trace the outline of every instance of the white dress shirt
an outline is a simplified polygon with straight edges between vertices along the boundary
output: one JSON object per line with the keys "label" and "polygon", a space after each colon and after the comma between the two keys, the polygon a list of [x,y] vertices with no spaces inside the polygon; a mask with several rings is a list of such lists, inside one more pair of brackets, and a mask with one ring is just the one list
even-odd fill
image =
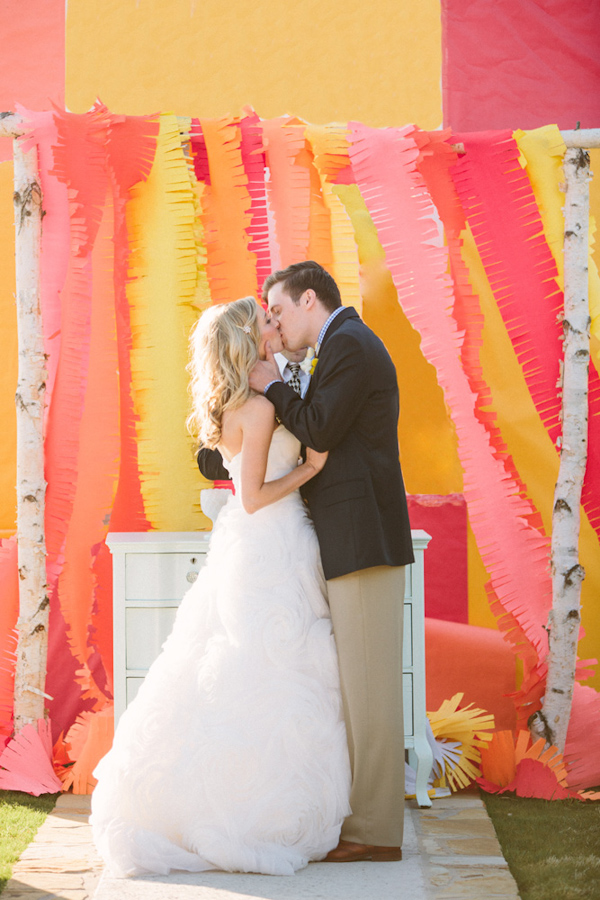
{"label": "white dress shirt", "polygon": [[[284,382],[287,383],[291,377],[291,372],[287,365],[288,361],[282,353],[275,353],[274,356],[279,368],[280,373]],[[301,386],[301,393],[300,395],[303,399],[309,386],[310,376],[301,367],[298,373]]]}

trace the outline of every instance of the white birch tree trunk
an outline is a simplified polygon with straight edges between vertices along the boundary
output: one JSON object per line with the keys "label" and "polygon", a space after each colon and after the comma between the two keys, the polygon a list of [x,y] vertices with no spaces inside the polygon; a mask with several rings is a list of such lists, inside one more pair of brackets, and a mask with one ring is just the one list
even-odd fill
{"label": "white birch tree trunk", "polygon": [[17,529],[20,600],[18,626],[18,640],[15,687],[14,726],[16,732],[44,717],[44,708],[49,612],[49,600],[46,581],[46,556],[44,522],[46,484],[44,478],[43,419],[46,376],[40,303],[40,257],[42,210],[42,197],[37,168],[37,151],[35,147],[25,153],[16,139],[14,145],[14,208],[15,212],[18,351],[18,382],[16,396],[17,430]]}
{"label": "white birch tree trunk", "polygon": [[577,648],[580,625],[580,603],[581,583],[585,575],[579,559],[580,502],[587,457],[588,423],[588,385],[590,326],[588,282],[589,156],[583,149],[569,149],[565,155],[564,170],[566,179],[565,220],[565,291],[563,329],[564,339],[564,364],[562,372],[562,423],[563,429],[559,473],[554,496],[551,563],[553,590],[553,604],[548,620],[549,647],[547,683],[542,709],[530,724],[533,733],[564,751],[574,689]]}

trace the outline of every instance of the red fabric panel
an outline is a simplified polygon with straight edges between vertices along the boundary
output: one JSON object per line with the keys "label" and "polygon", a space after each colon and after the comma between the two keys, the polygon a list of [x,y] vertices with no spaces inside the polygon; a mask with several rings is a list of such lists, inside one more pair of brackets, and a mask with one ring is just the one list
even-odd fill
{"label": "red fabric panel", "polygon": [[411,525],[413,529],[422,529],[432,536],[424,556],[425,578],[425,615],[448,621],[468,623],[467,519],[466,502],[461,494],[445,495],[411,495],[407,498]]}
{"label": "red fabric panel", "polygon": [[599,127],[600,122],[600,54],[598,50],[598,37],[600,33],[600,3],[582,0],[496,0],[442,0],[444,47],[443,93],[444,120],[455,129],[469,131],[509,128],[530,129],[556,122],[561,129],[574,129],[578,120],[583,128]]}

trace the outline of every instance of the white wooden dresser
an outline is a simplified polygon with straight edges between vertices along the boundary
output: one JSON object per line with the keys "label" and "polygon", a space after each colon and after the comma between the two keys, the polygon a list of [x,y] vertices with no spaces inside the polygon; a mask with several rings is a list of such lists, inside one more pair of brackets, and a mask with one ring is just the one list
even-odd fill
{"label": "white wooden dresser", "polygon": [[[110,533],[106,541],[113,555],[114,709],[116,722],[136,693],[147,671],[171,630],[179,603],[204,563],[211,532],[148,532],[144,533]],[[403,675],[405,742],[410,762],[417,772],[417,802],[422,806],[432,805],[427,793],[427,780],[434,760],[425,732],[426,720],[424,621],[424,552],[430,539],[426,531],[414,530],[412,536],[416,562],[407,568],[404,607]]]}

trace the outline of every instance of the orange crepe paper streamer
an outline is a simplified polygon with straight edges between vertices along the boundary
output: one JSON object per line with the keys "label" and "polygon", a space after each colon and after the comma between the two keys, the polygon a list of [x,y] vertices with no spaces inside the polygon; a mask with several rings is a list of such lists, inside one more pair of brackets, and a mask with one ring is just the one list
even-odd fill
{"label": "orange crepe paper streamer", "polygon": [[112,638],[110,608],[105,606],[100,617],[94,615],[96,584],[92,567],[92,549],[103,541],[108,531],[113,500],[116,492],[120,461],[118,360],[115,323],[113,254],[114,219],[111,197],[107,194],[104,211],[91,256],[93,279],[91,289],[91,318],[88,371],[81,387],[84,405],[79,424],[79,451],[77,463],[75,494],[64,550],[65,563],[58,582],[58,592],[72,651],[81,665],[77,678],[83,689],[82,700],[106,701],[107,674],[97,651],[98,624],[105,654],[108,640]]}
{"label": "orange crepe paper streamer", "polygon": [[19,612],[19,594],[17,548],[16,538],[0,540],[0,713],[0,751],[6,745],[13,731],[14,687],[16,655],[18,636],[16,629]]}
{"label": "orange crepe paper streamer", "polygon": [[[130,353],[132,344],[131,326],[127,293],[131,253],[135,252],[135,242],[127,227],[127,206],[134,186],[145,180],[150,172],[155,153],[158,122],[156,118],[111,116],[106,148],[113,204],[114,226],[113,241],[114,323],[116,342],[118,381],[118,415],[117,432],[120,446],[113,449],[119,461],[118,482],[110,516],[102,537],[109,531],[147,531],[150,524],[145,515],[140,482],[132,389]],[[95,670],[95,677],[104,693],[112,697],[113,685],[112,578],[112,558],[105,544],[94,541],[91,551],[94,594],[91,616],[90,638],[99,658],[90,658],[89,663]]]}
{"label": "orange crepe paper streamer", "polygon": [[[563,307],[563,295],[558,286],[558,273],[554,259],[546,241],[534,194],[526,174],[520,164],[520,151],[510,132],[488,132],[479,134],[455,135],[453,139],[464,144],[466,152],[458,161],[453,171],[454,180],[468,217],[489,279],[535,404],[552,440],[555,444],[560,434],[560,397],[557,387],[559,362],[562,358],[560,315]],[[600,533],[600,378],[594,367],[590,367],[588,460],[582,495],[582,503],[593,527]]]}
{"label": "orange crepe paper streamer", "polygon": [[[88,655],[87,630],[89,609],[78,594],[67,594],[60,591],[59,580],[63,570],[70,523],[77,498],[81,431],[90,356],[93,274],[92,254],[101,221],[108,185],[104,148],[108,124],[106,110],[98,108],[82,116],[63,114],[56,117],[58,142],[54,150],[54,169],[51,174],[68,186],[70,218],[70,264],[62,295],[61,325],[62,333],[57,373],[49,411],[45,449],[47,489],[46,502],[46,523],[47,567],[51,604],[59,602],[66,622],[71,651],[84,671]],[[76,565],[89,565],[89,543],[84,563],[76,553]],[[92,686],[87,673],[82,678],[87,688]]]}
{"label": "orange crepe paper streamer", "polygon": [[252,203],[241,153],[239,123],[230,117],[214,120],[200,120],[208,156],[210,180],[202,194],[202,217],[207,255],[207,271],[213,303],[229,302],[246,295],[257,296],[257,257],[249,248],[250,241],[249,230],[252,224],[251,207]]}
{"label": "orange crepe paper streamer", "polygon": [[[304,126],[299,119],[286,116],[262,121],[266,150],[266,161],[271,175],[267,187],[269,206],[274,219],[279,256],[276,264],[282,268],[307,259],[310,240],[310,197],[311,183],[309,169],[299,161],[303,158],[306,163]],[[275,264],[274,254],[271,261]]]}
{"label": "orange crepe paper streamer", "polygon": [[[107,161],[112,190],[114,215],[114,292],[119,380],[119,413],[120,459],[118,485],[111,513],[110,526],[111,531],[147,531],[151,527],[145,513],[141,489],[132,383],[131,360],[130,356],[133,340],[126,284],[136,276],[131,261],[139,249],[137,232],[128,222],[127,209],[134,187],[145,180],[150,173],[155,154],[159,124],[157,118],[112,116],[108,133],[107,148]],[[101,653],[102,659],[112,660],[112,621],[110,647],[105,639]],[[108,680],[112,681],[112,664],[106,667]]]}
{"label": "orange crepe paper streamer", "polygon": [[312,149],[314,165],[319,173],[323,200],[329,212],[332,261],[330,271],[339,286],[343,304],[354,307],[362,313],[362,300],[359,283],[359,268],[358,247],[355,239],[354,228],[345,206],[337,192],[336,180],[341,171],[351,171],[348,154],[347,125],[329,125],[320,127],[312,125],[306,125],[306,137]]}
{"label": "orange crepe paper streamer", "polygon": [[551,598],[551,586],[547,568],[547,542],[526,521],[532,507],[519,495],[519,486],[513,482],[503,460],[497,458],[485,427],[476,415],[476,398],[461,365],[463,338],[452,315],[454,300],[453,284],[448,274],[448,252],[439,244],[435,208],[416,165],[420,152],[409,128],[378,131],[351,122],[351,158],[356,179],[375,223],[398,294],[398,299],[408,318],[421,335],[421,346],[426,359],[435,366],[458,435],[458,450],[464,472],[464,490],[473,531],[493,586],[504,607],[514,615],[540,658],[547,654],[547,637],[544,627]]}
{"label": "orange crepe paper streamer", "polygon": [[73,761],[74,765],[65,765],[59,772],[63,792],[71,790],[73,794],[82,795],[91,794],[97,782],[92,773],[99,762],[112,746],[114,730],[114,717],[112,708],[107,708],[99,712],[86,712],[80,715],[69,731],[61,746],[55,747],[55,759],[64,759],[66,754],[67,759]]}
{"label": "orange crepe paper streamer", "polygon": [[0,789],[25,792],[37,796],[43,793],[54,793],[62,790],[62,784],[55,774],[51,760],[52,748],[50,722],[39,718],[36,727],[30,724],[26,725],[8,744],[0,757]]}

